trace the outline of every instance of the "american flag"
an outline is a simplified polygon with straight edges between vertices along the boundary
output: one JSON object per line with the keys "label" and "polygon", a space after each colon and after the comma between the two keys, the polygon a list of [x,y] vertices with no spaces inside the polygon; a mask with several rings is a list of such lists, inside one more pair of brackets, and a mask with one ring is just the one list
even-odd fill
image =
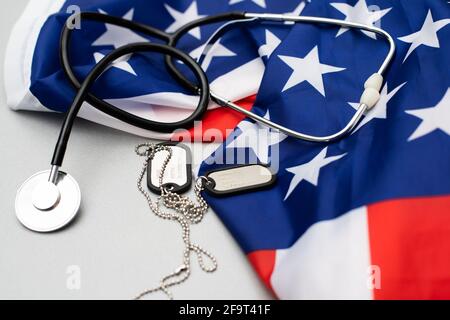
{"label": "american flag", "polygon": [[[9,101],[12,108],[23,109],[65,111],[74,93],[63,76],[57,57],[59,33],[70,5],[79,5],[82,10],[99,11],[152,25],[164,30],[173,31],[188,21],[207,15],[234,10],[320,16],[376,25],[390,33],[396,41],[397,53],[386,77],[380,101],[364,118],[352,134],[341,141],[326,145],[302,142],[260,126],[236,114],[213,105],[203,123],[203,129],[214,128],[222,130],[235,128],[234,132],[202,166],[200,173],[225,166],[216,158],[243,150],[250,159],[275,166],[278,172],[278,182],[271,189],[224,198],[207,197],[208,202],[238,242],[264,283],[280,299],[450,299],[450,41],[450,8],[446,0],[218,0],[155,0],[39,1],[31,2],[14,32],[18,38],[30,40],[9,45],[9,57],[21,47],[31,48],[19,65],[9,65]],[[388,46],[372,33],[309,24],[285,25],[261,24],[231,33],[222,39],[204,66],[216,92],[235,101],[240,101],[256,113],[291,128],[311,134],[322,135],[339,130],[348,122],[357,106],[364,81],[379,68]],[[101,97],[135,113],[162,120],[188,114],[194,97],[172,82],[161,63],[141,55],[134,55],[115,64],[96,85],[95,92]],[[106,25],[86,22],[87,26],[75,34],[73,54],[76,73],[81,77],[109,50],[131,41],[141,41],[143,36]],[[195,56],[217,26],[207,26],[192,31],[180,47]],[[88,119],[138,134],[154,137],[162,136],[131,128],[104,116],[86,106],[81,115]],[[32,32],[23,35],[26,24]]]}
{"label": "american flag", "polygon": [[[303,0],[271,1],[260,1],[154,0],[150,1],[124,0],[67,1],[61,0],[31,0],[13,31],[8,47],[6,69],[8,103],[12,109],[63,112],[69,107],[75,93],[63,74],[58,55],[58,49],[61,30],[67,19],[78,10],[104,13],[143,23],[168,32],[173,32],[188,22],[205,16],[235,10],[247,10],[255,12],[270,12],[299,14],[304,7]],[[135,54],[116,62],[97,82],[93,91],[99,97],[127,111],[148,119],[171,122],[183,119],[191,114],[198,98],[175,82],[167,72],[161,55],[149,55]],[[264,63],[255,47],[265,38],[248,34],[248,41],[242,41],[240,35],[236,34],[217,45],[203,64],[213,89],[218,93],[234,101],[244,100],[240,103],[250,109],[255,98],[247,100],[257,93],[265,68]],[[113,25],[81,20],[80,29],[73,32],[70,56],[75,73],[81,80],[103,56],[111,50],[131,42],[160,41]],[[138,129],[111,118],[86,104],[79,116],[89,120],[146,137],[167,139],[171,136]],[[213,103],[202,125],[202,131],[212,128],[223,130],[232,129],[245,117],[229,110],[217,110],[218,106]],[[216,24],[192,30],[179,44],[180,48],[198,59],[207,41],[216,29]]]}

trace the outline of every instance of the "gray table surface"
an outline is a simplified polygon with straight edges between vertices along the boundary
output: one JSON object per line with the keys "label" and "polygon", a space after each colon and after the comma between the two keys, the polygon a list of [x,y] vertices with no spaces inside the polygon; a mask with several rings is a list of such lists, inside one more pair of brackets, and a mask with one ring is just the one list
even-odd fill
{"label": "gray table surface", "polygon": [[[172,271],[180,264],[183,246],[180,237],[180,230],[177,225],[159,220],[150,213],[143,199],[135,188],[136,175],[142,162],[133,154],[133,147],[145,139],[81,120],[76,123],[64,167],[78,180],[83,194],[82,210],[79,217],[69,228],[56,233],[43,235],[28,231],[22,227],[16,219],[14,211],[14,200],[17,188],[22,182],[35,172],[48,169],[50,158],[62,119],[61,115],[11,111],[6,105],[2,75],[0,93],[0,299],[130,299],[144,289],[156,285],[162,276]],[[213,274],[204,274],[193,259],[193,273],[190,281],[172,290],[176,299],[267,299],[271,297],[260,282],[250,266],[244,254],[213,212],[209,212],[204,222],[193,228],[193,239],[215,254],[219,263],[219,270]],[[0,72],[3,76],[3,64],[6,45],[12,27],[26,4],[26,0],[2,1],[0,13]],[[72,278],[72,270],[80,270],[81,287],[74,290],[68,283]],[[148,298],[155,299],[166,298],[161,294],[156,294]]]}

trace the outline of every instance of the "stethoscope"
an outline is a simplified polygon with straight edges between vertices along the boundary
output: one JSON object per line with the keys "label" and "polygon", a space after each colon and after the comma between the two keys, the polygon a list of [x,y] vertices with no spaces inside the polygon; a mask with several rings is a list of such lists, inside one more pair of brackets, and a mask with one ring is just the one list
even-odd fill
{"label": "stethoscope", "polygon": [[[37,232],[50,232],[63,228],[73,220],[79,210],[81,202],[81,191],[75,179],[67,173],[60,170],[76,116],[85,101],[95,108],[119,120],[142,129],[165,133],[170,133],[178,129],[193,127],[195,121],[200,120],[206,111],[211,100],[222,106],[230,108],[243,114],[257,122],[295,138],[306,141],[325,143],[343,138],[353,130],[366,112],[375,106],[379,99],[385,73],[395,54],[395,44],[393,38],[385,31],[377,27],[341,20],[318,17],[296,16],[277,14],[266,14],[239,12],[224,13],[196,20],[187,24],[174,33],[170,34],[147,25],[100,13],[85,12],[80,14],[79,18],[115,25],[159,39],[168,44],[149,43],[133,43],[114,50],[104,57],[90,72],[83,82],[77,78],[70,63],[69,48],[72,30],[65,24],[62,31],[60,46],[60,57],[64,72],[72,85],[77,90],[77,94],[65,117],[54,152],[50,170],[37,173],[28,179],[18,190],[15,203],[16,214],[20,222],[27,228]],[[201,67],[202,60],[220,37],[236,24],[254,22],[258,21],[325,24],[357,29],[375,33],[388,41],[389,50],[379,70],[367,79],[364,85],[364,89],[358,109],[345,127],[338,132],[325,136],[314,136],[292,130],[249,111],[210,90],[208,79]],[[118,108],[88,92],[98,77],[118,59],[127,55],[142,52],[163,53],[168,70],[177,81],[200,97],[197,107],[189,117],[183,120],[171,123],[163,123],[142,118]],[[190,56],[176,48],[181,38],[194,28],[219,22],[227,22],[215,32],[206,45],[200,61],[196,62]],[[190,69],[197,83],[190,82],[176,66],[178,60]]]}

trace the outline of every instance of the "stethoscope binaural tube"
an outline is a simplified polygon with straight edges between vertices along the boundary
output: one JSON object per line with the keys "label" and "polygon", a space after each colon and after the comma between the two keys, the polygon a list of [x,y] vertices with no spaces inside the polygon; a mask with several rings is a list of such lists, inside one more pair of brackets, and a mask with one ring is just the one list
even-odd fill
{"label": "stethoscope binaural tube", "polygon": [[[177,47],[178,43],[183,36],[193,29],[206,25],[222,22],[226,22],[237,21],[245,19],[245,12],[228,12],[198,19],[186,24],[173,33],[169,35],[168,45],[173,47]],[[172,56],[166,56],[165,59],[169,70],[173,77],[179,82],[194,92],[198,92],[199,89],[197,85],[193,83],[185,77],[181,71],[177,68]]]}
{"label": "stethoscope binaural tube", "polygon": [[[356,112],[348,122],[346,126],[339,131],[325,136],[315,136],[296,131],[269,120],[254,113],[236,104],[212,91],[210,91],[210,98],[219,105],[232,109],[245,115],[249,118],[259,123],[281,132],[291,137],[304,141],[320,143],[329,143],[343,138],[352,132],[367,111],[374,107],[379,100],[385,74],[389,65],[393,59],[395,52],[395,43],[391,35],[387,32],[377,27],[336,19],[318,17],[302,16],[297,16],[282,14],[273,14],[243,13],[233,13],[231,19],[225,19],[230,22],[222,26],[214,33],[205,45],[205,49],[201,56],[199,63],[200,64],[216,42],[224,33],[237,24],[259,21],[284,22],[318,24],[333,25],[350,28],[372,32],[380,36],[388,42],[389,46],[389,50],[379,70],[370,76],[365,83],[359,105]],[[208,18],[204,18],[193,22],[183,27],[175,33],[171,40],[170,45],[176,47],[180,38],[194,28],[207,22]],[[166,62],[170,71],[175,78],[186,85],[195,88],[195,84],[191,83],[180,71],[173,62],[172,58],[166,56]]]}

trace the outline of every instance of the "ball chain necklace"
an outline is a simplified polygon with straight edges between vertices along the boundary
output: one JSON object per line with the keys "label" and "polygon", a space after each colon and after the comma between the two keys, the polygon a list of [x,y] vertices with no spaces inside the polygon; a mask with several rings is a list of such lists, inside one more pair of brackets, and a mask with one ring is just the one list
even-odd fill
{"label": "ball chain necklace", "polygon": [[[218,266],[215,257],[210,253],[198,245],[191,242],[190,235],[191,235],[190,226],[194,224],[199,224],[203,219],[209,207],[207,203],[202,196],[202,192],[207,191],[210,195],[220,197],[238,195],[249,192],[271,188],[276,182],[276,176],[268,165],[260,164],[252,164],[229,166],[219,169],[210,171],[196,180],[194,190],[196,202],[180,194],[189,189],[192,181],[190,150],[183,145],[170,143],[160,144],[145,143],[137,146],[135,151],[138,156],[145,157],[144,165],[138,177],[137,184],[138,190],[145,198],[151,211],[158,217],[162,219],[176,222],[181,226],[184,249],[182,264],[173,272],[162,278],[159,285],[151,289],[146,290],[135,298],[140,300],[147,295],[156,292],[161,291],[167,295],[169,299],[174,299],[169,289],[184,282],[189,278],[191,271],[191,253],[196,254],[198,262],[202,270],[208,273],[216,271]],[[169,163],[171,168],[183,176],[184,180],[179,186],[179,181],[167,183],[165,175],[168,170]],[[152,201],[150,194],[143,186],[144,177],[147,172],[147,187],[159,196],[156,201]],[[155,159],[160,152],[167,153],[166,157]],[[204,262],[205,257],[210,260],[209,266]],[[170,212],[163,211],[162,207],[170,210]],[[186,168],[181,171],[177,166]],[[159,165],[162,170],[156,171]],[[183,150],[180,156],[179,150]],[[178,149],[177,153],[173,152]]]}
{"label": "ball chain necklace", "polygon": [[[168,146],[148,143],[137,145],[135,150],[136,154],[141,157],[145,157],[143,167],[138,177],[137,184],[138,190],[145,198],[151,211],[158,217],[162,219],[176,222],[182,227],[182,237],[184,245],[183,261],[181,265],[174,271],[162,278],[158,286],[144,291],[134,299],[139,300],[152,293],[160,291],[166,294],[169,299],[173,299],[173,296],[169,288],[184,283],[189,277],[191,273],[191,264],[190,260],[192,252],[196,254],[198,262],[202,270],[208,273],[211,273],[217,270],[218,265],[214,256],[206,250],[196,244],[192,243],[190,238],[191,232],[190,225],[197,224],[202,221],[209,207],[201,194],[204,189],[207,178],[203,177],[199,177],[195,184],[195,194],[197,203],[186,197],[173,192],[171,188],[164,186],[163,181],[166,169],[173,155],[173,150]],[[166,152],[167,155],[163,162],[159,177],[159,186],[161,194],[156,201],[152,201],[150,194],[143,186],[143,181],[148,169],[150,163],[158,152]],[[211,266],[207,266],[204,261],[204,257],[208,258],[211,262]],[[174,212],[166,212],[161,209],[162,206]]]}

